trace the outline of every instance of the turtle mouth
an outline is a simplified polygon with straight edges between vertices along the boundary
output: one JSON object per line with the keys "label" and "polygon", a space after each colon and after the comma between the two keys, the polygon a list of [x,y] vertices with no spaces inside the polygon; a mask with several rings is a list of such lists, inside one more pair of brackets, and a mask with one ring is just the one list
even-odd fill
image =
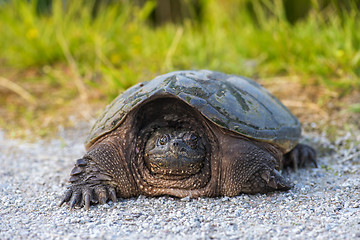
{"label": "turtle mouth", "polygon": [[164,175],[179,176],[188,176],[193,175],[197,173],[202,169],[204,164],[205,156],[200,154],[191,156],[185,152],[183,153],[153,154],[148,154],[145,158],[145,162],[148,169],[154,174]]}

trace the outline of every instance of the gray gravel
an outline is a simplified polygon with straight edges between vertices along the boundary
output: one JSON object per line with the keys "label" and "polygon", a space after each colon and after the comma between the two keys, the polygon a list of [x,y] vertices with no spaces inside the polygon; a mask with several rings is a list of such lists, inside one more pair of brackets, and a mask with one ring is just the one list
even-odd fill
{"label": "gray gravel", "polygon": [[57,207],[58,203],[67,183],[68,176],[75,160],[85,152],[82,143],[89,125],[80,125],[77,129],[61,130],[59,136],[52,140],[39,140],[33,143],[8,139],[0,130],[0,239],[146,239],[150,238],[161,239],[310,239],[360,239],[360,146],[354,142],[360,142],[359,133],[348,134],[339,138],[333,145],[325,137],[317,135],[306,135],[309,140],[320,152],[319,162],[321,167],[314,169],[300,169],[296,173],[287,170],[283,173],[295,183],[294,188],[287,192],[218,198],[180,199],[170,197],[150,198],[142,196],[137,198],[123,199],[100,206],[92,206],[88,212],[80,208],[70,212],[67,206]]}

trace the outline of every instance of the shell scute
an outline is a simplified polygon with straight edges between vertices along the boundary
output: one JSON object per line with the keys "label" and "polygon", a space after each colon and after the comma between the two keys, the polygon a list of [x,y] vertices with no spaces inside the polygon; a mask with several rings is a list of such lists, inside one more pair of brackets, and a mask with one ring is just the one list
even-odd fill
{"label": "shell scute", "polygon": [[87,146],[90,146],[96,139],[117,127],[123,120],[128,113],[137,106],[150,99],[158,97],[165,97],[170,95],[179,99],[185,102],[200,112],[204,116],[214,123],[221,127],[231,131],[257,140],[271,143],[287,151],[296,145],[301,133],[301,128],[299,122],[284,105],[259,84],[249,79],[243,77],[205,70],[198,71],[179,71],[166,74],[157,77],[151,81],[140,83],[130,88],[116,98],[112,103],[108,105],[103,113],[94,125],[86,141]]}

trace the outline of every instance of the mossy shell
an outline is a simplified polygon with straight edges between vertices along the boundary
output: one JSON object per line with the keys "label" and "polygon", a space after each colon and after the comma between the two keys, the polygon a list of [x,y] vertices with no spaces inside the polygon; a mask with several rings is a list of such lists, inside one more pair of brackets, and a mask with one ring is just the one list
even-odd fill
{"label": "mossy shell", "polygon": [[290,151],[297,143],[301,134],[301,127],[297,118],[277,99],[268,92],[265,88],[253,81],[244,77],[206,70],[198,71],[177,71],[159,76],[148,82],[140,83],[130,88],[121,94],[108,105],[105,110],[99,117],[90,132],[85,143],[87,148],[91,146],[98,138],[113,130],[122,123],[126,115],[136,107],[150,100],[163,96],[168,96],[175,97],[196,109],[204,116],[215,124],[238,134],[260,141],[274,144],[285,152]]}

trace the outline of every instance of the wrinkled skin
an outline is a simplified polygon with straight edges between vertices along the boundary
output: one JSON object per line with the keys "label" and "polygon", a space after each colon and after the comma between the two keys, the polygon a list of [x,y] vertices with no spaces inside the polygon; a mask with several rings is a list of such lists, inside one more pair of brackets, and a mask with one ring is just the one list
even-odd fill
{"label": "wrinkled skin", "polygon": [[206,151],[201,139],[196,132],[185,129],[178,130],[170,128],[159,128],[161,129],[156,129],[152,135],[146,143],[144,158],[145,164],[151,173],[163,178],[170,177],[177,177],[182,178],[190,176],[197,173],[202,169],[206,156]]}
{"label": "wrinkled skin", "polygon": [[284,153],[275,146],[247,138],[219,127],[203,117],[202,115],[179,100],[169,98],[154,100],[139,107],[130,112],[121,125],[111,132],[98,139],[88,150],[84,157],[76,161],[69,180],[71,184],[65,194],[60,205],[65,202],[70,204],[71,210],[76,206],[89,208],[91,204],[104,203],[111,199],[114,203],[118,198],[126,198],[140,195],[153,196],[169,195],[179,197],[197,197],[234,196],[244,193],[264,193],[276,190],[289,190],[292,186],[279,172],[284,166],[301,167],[311,163],[316,166],[316,151],[308,145],[299,144],[288,153]]}

